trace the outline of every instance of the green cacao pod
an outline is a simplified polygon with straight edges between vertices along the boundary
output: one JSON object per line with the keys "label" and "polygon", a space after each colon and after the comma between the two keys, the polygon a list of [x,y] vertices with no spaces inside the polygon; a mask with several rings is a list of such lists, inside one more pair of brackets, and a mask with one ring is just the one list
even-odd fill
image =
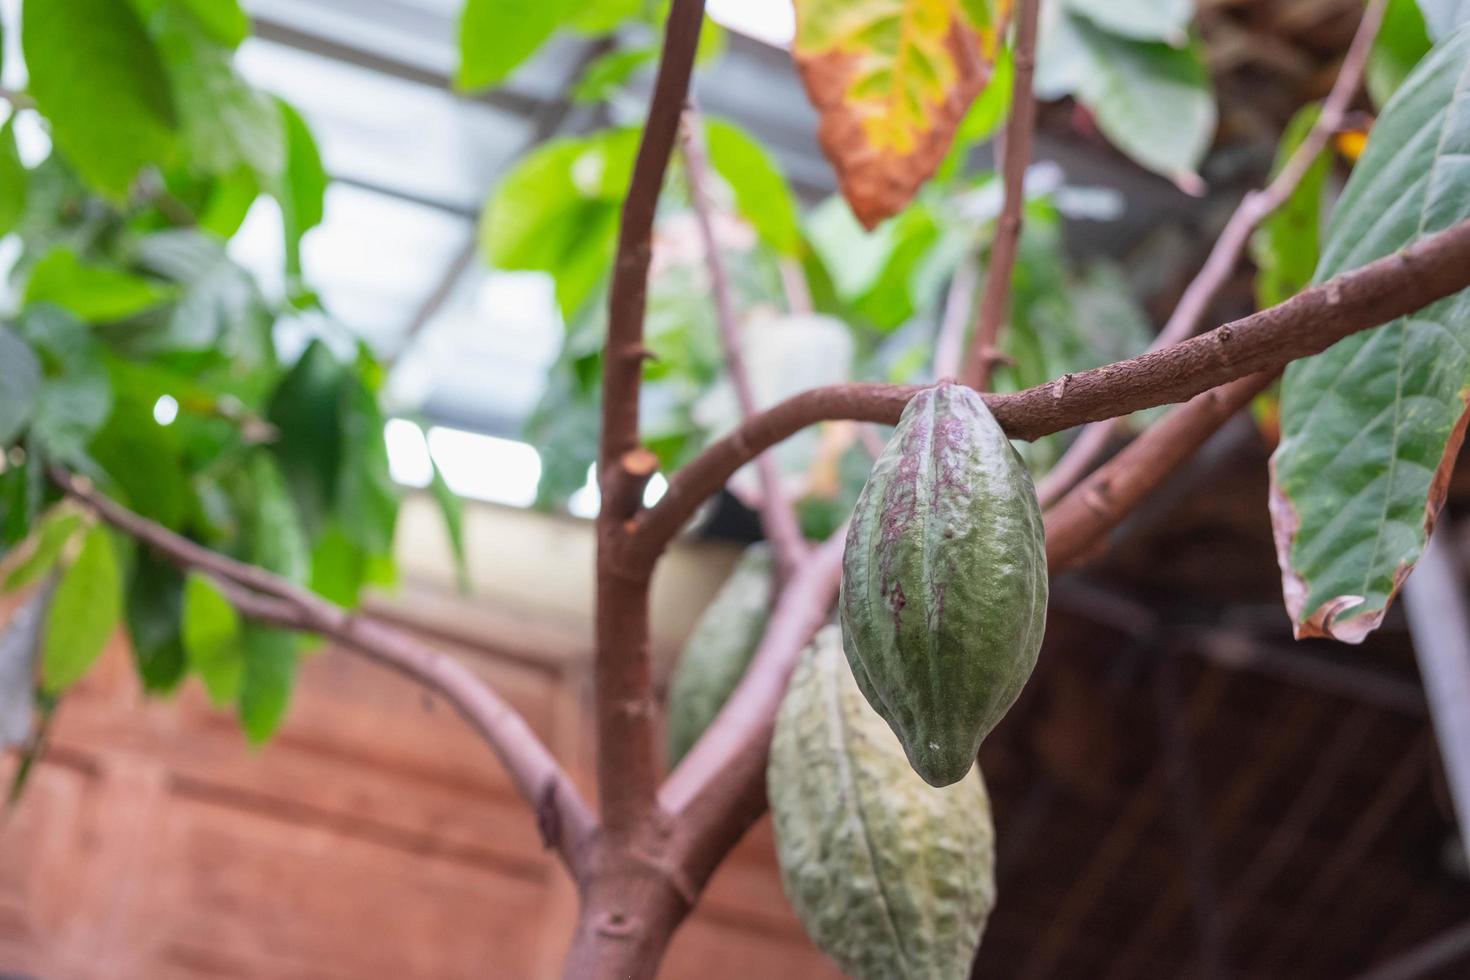
{"label": "green cacao pod", "polygon": [[669,695],[668,748],[671,764],[676,764],[689,750],[718,713],[743,676],[761,640],[769,615],[773,586],[774,561],[770,548],[763,543],[750,546],[742,555],[730,575],[696,624],[671,678]]}
{"label": "green cacao pod", "polygon": [[981,397],[967,386],[944,382],[913,397],[856,503],[845,547],[840,612],[845,651],[860,689],[897,735],[915,771],[936,787],[964,778],[983,740],[1013,703],[1034,668],[1044,631],[1048,591],[1043,522],[1029,473]]}
{"label": "green cacao pod", "polygon": [[813,941],[857,980],[958,980],[967,976],[994,900],[994,834],[988,797],[977,766],[954,786],[934,789],[914,774],[884,721],[868,706],[842,656],[838,629],[830,626],[821,632],[800,660],[778,714],[766,779],[784,890]]}

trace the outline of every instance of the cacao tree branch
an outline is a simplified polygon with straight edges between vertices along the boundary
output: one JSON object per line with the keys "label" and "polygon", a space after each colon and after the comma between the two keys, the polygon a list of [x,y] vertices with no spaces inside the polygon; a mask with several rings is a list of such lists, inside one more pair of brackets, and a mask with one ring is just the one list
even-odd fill
{"label": "cacao tree branch", "polygon": [[649,644],[649,566],[630,566],[625,558],[628,520],[639,510],[643,489],[657,467],[656,458],[639,444],[639,403],[643,365],[647,355],[643,334],[654,219],[668,164],[676,141],[704,15],[704,0],[674,0],[668,18],[655,86],[623,210],[610,290],[608,328],[603,367],[604,386],[599,457],[601,505],[597,521],[597,574],[595,632],[595,669],[597,724],[597,769],[604,831],[614,845],[624,845],[655,806],[658,768]]}
{"label": "cacao tree branch", "polygon": [[180,568],[205,573],[218,584],[228,600],[246,617],[273,626],[317,634],[403,675],[445,698],[501,759],[516,788],[535,813],[547,847],[555,848],[573,876],[581,878],[594,826],[593,814],[560,765],[518,712],[464,663],[423,643],[418,638],[371,617],[352,612],[264,570],[215,552],[123,507],[82,480],[60,469],[51,471],[52,479],[68,494],[106,522]]}
{"label": "cacao tree branch", "polygon": [[[1306,137],[1265,189],[1245,195],[1227,223],[1197,275],[1186,288],[1170,318],[1148,349],[1157,351],[1194,335],[1218,292],[1233,273],[1256,228],[1291,197],[1333,135],[1342,127],[1347,112],[1361,84],[1374,42],[1382,23],[1387,0],[1370,0],[1335,81]],[[1057,501],[1091,466],[1106,447],[1111,426],[1097,421],[1076,439],[1052,470],[1037,483],[1038,498],[1045,509]]]}
{"label": "cacao tree branch", "polygon": [[[739,320],[727,271],[713,226],[713,203],[709,186],[709,165],[703,139],[702,120],[691,98],[686,109],[681,142],[689,180],[692,208],[704,247],[717,321],[728,373],[742,420],[757,414],[758,407],[742,349]],[[776,461],[770,453],[760,453],[754,459],[762,490],[759,514],[764,532],[776,552],[780,582],[789,579],[808,550],[793,504],[784,490]]]}
{"label": "cacao tree branch", "polygon": [[[1386,323],[1470,286],[1470,219],[1404,249],[1304,291],[1282,303],[1180,343],[1093,370],[1075,373],[1014,394],[986,394],[987,405],[1010,437],[1029,440],[1089,422],[1125,415],[1146,408],[1183,401],[1245,375],[1281,369],[1290,361],[1322,351],[1347,335]],[[815,422],[844,419],[894,424],[917,387],[860,382],[815,389],[794,396],[753,417],[710,446],[671,478],[669,490],[659,504],[634,518],[629,553],[641,564],[650,564],[702,502],[757,453]]]}
{"label": "cacao tree branch", "polygon": [[1036,107],[1033,84],[1038,27],[1039,0],[1017,0],[1017,36],[1014,52],[1015,76],[1010,117],[1006,126],[1003,151],[1004,202],[991,252],[980,310],[963,380],[979,390],[988,390],[999,355],[997,344],[1009,309],[1012,281],[1022,228],[1025,200],[1025,175],[1031,161],[1036,120]]}

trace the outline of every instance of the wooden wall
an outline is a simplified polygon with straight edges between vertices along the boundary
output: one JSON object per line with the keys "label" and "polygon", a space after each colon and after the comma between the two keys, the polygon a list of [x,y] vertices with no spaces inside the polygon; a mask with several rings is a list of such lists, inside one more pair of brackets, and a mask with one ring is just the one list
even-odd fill
{"label": "wooden wall", "polygon": [[[169,703],[145,700],[120,641],[61,707],[50,751],[17,808],[0,824],[0,973],[49,980],[193,980],[197,978],[392,978],[396,980],[556,976],[575,912],[574,894],[559,867],[542,852],[529,811],[518,801],[494,758],[443,704],[435,704],[408,682],[343,652],[314,654],[304,668],[287,727],[261,752],[249,749],[232,718],[213,711],[195,683]],[[836,977],[836,971],[806,940],[782,896],[767,821],[756,829],[714,881],[708,900],[681,932],[662,975],[716,980]],[[590,755],[582,669],[454,647],[477,665],[587,784]]]}

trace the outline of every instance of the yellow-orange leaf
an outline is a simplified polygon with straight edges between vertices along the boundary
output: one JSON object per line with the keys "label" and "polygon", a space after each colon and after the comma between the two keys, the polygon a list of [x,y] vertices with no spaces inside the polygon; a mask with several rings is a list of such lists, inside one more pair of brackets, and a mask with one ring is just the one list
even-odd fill
{"label": "yellow-orange leaf", "polygon": [[855,215],[869,228],[902,209],[941,163],[970,104],[989,82],[999,37],[1012,0],[795,0],[797,28],[793,51],[811,100],[821,114],[819,140],[836,170],[842,191]]}

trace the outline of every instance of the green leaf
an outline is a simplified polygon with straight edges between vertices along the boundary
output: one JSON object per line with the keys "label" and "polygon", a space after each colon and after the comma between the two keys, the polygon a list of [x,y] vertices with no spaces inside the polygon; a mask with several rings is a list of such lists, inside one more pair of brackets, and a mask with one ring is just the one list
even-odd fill
{"label": "green leaf", "polygon": [[270,402],[267,418],[280,434],[272,447],[295,499],[307,532],[313,535],[326,525],[336,500],[343,459],[343,433],[341,412],[349,373],[323,342],[313,340],[280,384]]}
{"label": "green leaf", "polygon": [[44,376],[30,427],[30,435],[37,447],[63,462],[85,463],[87,444],[106,419],[112,404],[111,386],[97,344],[86,326],[58,307],[39,305],[27,308],[15,328],[42,359]]}
{"label": "green leaf", "polygon": [[111,637],[120,617],[122,582],[109,532],[100,525],[88,531],[76,560],[64,573],[58,584],[48,618],[42,657],[43,690],[53,694],[60,693],[80,679],[97,659]]}
{"label": "green leaf", "polygon": [[811,100],[821,116],[820,138],[852,210],[868,229],[902,210],[941,162],[969,105],[988,83],[1008,3],[1004,0],[866,0],[842,4],[825,0],[795,0],[796,30],[792,51]]}
{"label": "green leaf", "polygon": [[499,269],[544,271],[556,278],[558,298],[564,315],[570,320],[607,274],[614,254],[621,201],[629,185],[638,139],[637,129],[614,129],[586,137],[551,140],[531,152],[498,185],[482,216],[481,245],[490,263]]}
{"label": "green leaf", "polygon": [[1374,43],[1366,69],[1366,84],[1374,103],[1380,107],[1384,106],[1413,69],[1430,49],[1431,43],[1419,3],[1414,0],[1389,0],[1385,12],[1384,19]]}
{"label": "green leaf", "polygon": [[42,377],[41,364],[29,346],[8,327],[0,325],[0,450],[9,445],[29,423],[34,414]]}
{"label": "green leaf", "polygon": [[[1299,636],[1324,635],[1355,643],[1377,626],[1402,582],[1418,558],[1443,501],[1466,421],[1466,392],[1470,385],[1470,292],[1462,292],[1384,326],[1346,338],[1322,354],[1293,363],[1286,372],[1281,396],[1282,440],[1274,456],[1271,507],[1287,605]],[[1385,108],[1331,218],[1317,280],[1359,267],[1470,216],[1470,30],[1468,26],[1430,52]]]}
{"label": "green leaf", "polygon": [[274,460],[269,455],[259,454],[254,457],[249,470],[252,499],[248,502],[253,506],[246,516],[249,544],[246,559],[297,584],[307,583],[310,572],[310,555],[308,542],[297,507]]}
{"label": "green leaf", "polygon": [[[1257,266],[1256,291],[1258,305],[1263,308],[1275,305],[1298,293],[1312,282],[1320,254],[1323,194],[1332,163],[1331,152],[1324,149],[1315,159],[1285,203],[1263,221],[1251,241],[1251,255]],[[1288,125],[1278,150],[1272,175],[1279,173],[1307,136],[1320,114],[1319,106],[1313,105],[1301,109]]]}
{"label": "green leaf", "polygon": [[0,235],[8,234],[16,228],[25,210],[30,174],[20,160],[14,134],[14,121],[16,117],[13,113],[0,130]]}
{"label": "green leaf", "polygon": [[215,39],[205,24],[188,10],[166,7],[153,21],[157,43],[170,76],[182,132],[182,143],[189,166],[198,174],[225,174],[245,164],[269,182],[281,174],[285,161],[285,136],[278,103],[243,80],[232,65],[232,46]]}
{"label": "green leaf", "polygon": [[1450,37],[1463,25],[1470,22],[1470,0],[1418,0],[1431,38],[1437,42]]}
{"label": "green leaf", "polygon": [[182,641],[191,667],[200,677],[215,707],[223,707],[238,699],[244,672],[245,655],[241,633],[242,625],[237,612],[210,579],[198,573],[190,573],[185,584],[181,627]]}
{"label": "green leaf", "polygon": [[131,4],[117,0],[27,0],[22,17],[23,48],[30,75],[28,90],[49,122],[55,143],[89,183],[118,203],[125,199],[136,176],[143,167],[168,163],[175,148],[176,113],[167,75],[158,53]]}
{"label": "green leaf", "polygon": [[53,570],[72,537],[81,527],[83,522],[81,515],[69,508],[56,508],[48,513],[32,536],[34,544],[30,554],[10,572],[5,581],[3,591],[8,592],[23,589],[39,581]]}
{"label": "green leaf", "polygon": [[323,221],[326,189],[329,181],[315,140],[302,116],[288,103],[277,100],[285,137],[285,165],[278,186],[272,190],[281,207],[284,232],[288,276],[299,276],[301,272],[300,251],[302,236]]}
{"label": "green leaf", "polygon": [[274,364],[274,350],[270,332],[276,319],[251,273],[231,260],[224,244],[194,230],[177,229],[152,234],[137,242],[137,261],[143,269],[173,282],[182,290],[169,314],[161,322],[131,335],[128,350],[131,354],[152,355],[163,352],[213,350],[228,359],[239,370]]}
{"label": "green leaf", "polygon": [[628,21],[637,19],[644,11],[646,0],[583,0],[574,5],[566,26],[583,33],[596,35],[610,32]]}
{"label": "green leaf", "polygon": [[239,230],[252,206],[261,193],[261,184],[257,176],[247,168],[242,167],[230,173],[221,175],[215,182],[204,207],[198,215],[198,227],[222,240],[228,240]]}
{"label": "green leaf", "polygon": [[247,623],[241,629],[241,644],[245,653],[239,698],[239,713],[242,725],[250,741],[257,745],[263,744],[277,731],[285,716],[292,692],[298,659],[298,638],[291,633]]}
{"label": "green leaf", "polygon": [[181,633],[184,579],[180,571],[142,548],[133,563],[126,592],[126,621],[135,662],[145,690],[159,695],[175,690],[186,672],[187,664]]}
{"label": "green leaf", "polygon": [[565,0],[467,0],[460,20],[459,37],[460,62],[455,81],[456,87],[464,91],[483,88],[500,83],[540,48],[565,20],[573,7]]}
{"label": "green leaf", "polygon": [[177,292],[170,287],[114,268],[82,262],[74,252],[59,247],[46,254],[33,268],[26,285],[25,303],[52,303],[91,323],[108,323],[124,320],[167,302]]}
{"label": "green leaf", "polygon": [[1194,0],[1066,0],[1065,5],[1078,15],[1085,17],[1098,27],[1116,35],[1146,41],[1163,41],[1179,47],[1186,42],[1188,27],[1194,12]]}
{"label": "green leaf", "polygon": [[1044,36],[1038,59],[1037,94],[1046,99],[1072,93],[1095,114],[1098,127],[1113,145],[1143,166],[1177,181],[1193,183],[1195,173],[1214,137],[1217,115],[1211,83],[1198,42],[1177,48],[1161,42],[1138,41],[1111,34],[1070,13],[1058,12]]}
{"label": "green leaf", "polygon": [[351,539],[368,557],[391,554],[400,499],[397,487],[390,474],[385,435],[386,423],[373,392],[355,375],[348,375],[341,384],[341,470],[337,480],[336,518]]}
{"label": "green leaf", "polygon": [[642,69],[653,64],[658,54],[658,48],[651,45],[637,48],[613,50],[597,58],[585,69],[572,90],[573,100],[580,102],[597,102],[606,100],[626,85]]}
{"label": "green leaf", "polygon": [[755,228],[765,242],[778,252],[788,256],[796,255],[800,246],[796,203],[784,176],[771,156],[760,143],[738,126],[722,120],[710,119],[706,125],[706,138],[710,164],[733,189],[737,209]]}
{"label": "green leaf", "polygon": [[237,47],[250,34],[250,20],[237,0],[181,0],[194,15],[214,40],[231,48]]}

